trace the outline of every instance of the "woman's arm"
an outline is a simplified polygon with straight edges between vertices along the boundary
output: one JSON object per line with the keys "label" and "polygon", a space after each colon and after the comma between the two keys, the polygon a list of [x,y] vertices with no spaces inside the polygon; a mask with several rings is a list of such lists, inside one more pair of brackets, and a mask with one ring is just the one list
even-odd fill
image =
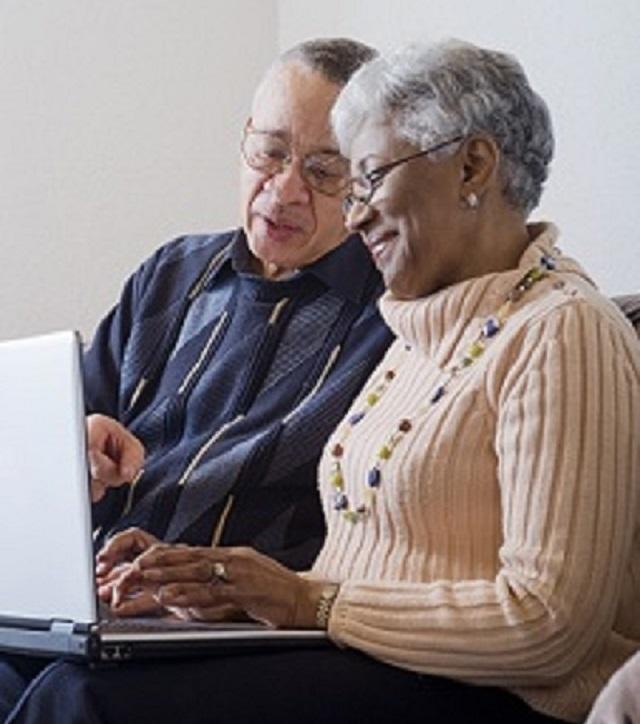
{"label": "woman's arm", "polygon": [[113,587],[112,608],[117,616],[137,615],[136,598],[127,598],[131,590],[152,595],[159,605],[186,618],[215,621],[232,611],[275,627],[298,628],[317,628],[327,621],[331,598],[327,597],[328,586],[326,582],[304,577],[250,548],[199,547],[180,545],[156,544],[140,555]]}

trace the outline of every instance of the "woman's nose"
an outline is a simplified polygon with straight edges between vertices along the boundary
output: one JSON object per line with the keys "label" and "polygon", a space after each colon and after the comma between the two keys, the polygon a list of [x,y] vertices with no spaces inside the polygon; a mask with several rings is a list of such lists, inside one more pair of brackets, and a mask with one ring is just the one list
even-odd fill
{"label": "woman's nose", "polygon": [[373,210],[370,205],[353,198],[344,212],[344,220],[346,228],[352,232],[362,231],[372,216]]}

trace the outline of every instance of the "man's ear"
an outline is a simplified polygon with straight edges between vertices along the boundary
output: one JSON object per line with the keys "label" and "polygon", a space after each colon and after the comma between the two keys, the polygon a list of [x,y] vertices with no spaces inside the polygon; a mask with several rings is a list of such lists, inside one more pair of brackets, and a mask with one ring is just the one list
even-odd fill
{"label": "man's ear", "polygon": [[461,196],[466,198],[470,194],[474,194],[480,199],[496,178],[500,155],[500,152],[494,140],[488,136],[478,134],[468,137],[463,144],[461,151],[462,157],[462,173]]}

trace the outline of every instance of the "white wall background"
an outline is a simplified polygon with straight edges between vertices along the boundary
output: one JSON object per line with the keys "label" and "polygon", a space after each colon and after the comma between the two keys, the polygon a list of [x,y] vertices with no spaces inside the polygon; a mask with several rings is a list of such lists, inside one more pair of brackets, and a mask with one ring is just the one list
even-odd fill
{"label": "white wall background", "polygon": [[476,3],[469,0],[341,0],[279,0],[279,43],[282,49],[306,37],[348,35],[386,49],[413,39],[455,37],[514,53],[523,64],[533,85],[549,104],[554,122],[557,145],[555,160],[542,204],[531,217],[552,219],[562,227],[564,249],[576,255],[607,294],[640,291],[640,1],[631,0],[485,0]]}
{"label": "white wall background", "polygon": [[276,51],[276,0],[0,0],[0,339],[74,326],[88,335],[100,317],[115,300],[126,276],[159,244],[180,233],[221,228],[238,223],[237,164],[239,138],[254,86]]}
{"label": "white wall background", "polygon": [[306,37],[349,35],[385,48],[419,37],[456,36],[516,53],[551,108],[557,130],[557,156],[542,207],[535,215],[555,219],[564,231],[564,247],[579,257],[608,294],[640,290],[640,204],[638,198],[640,163],[640,4],[637,0],[485,0],[481,3],[455,0],[221,0],[0,0],[0,339],[76,326],[87,335],[115,299],[126,276],[160,243],[180,233],[224,228],[237,222],[237,150],[239,134],[256,81],[275,53]]}

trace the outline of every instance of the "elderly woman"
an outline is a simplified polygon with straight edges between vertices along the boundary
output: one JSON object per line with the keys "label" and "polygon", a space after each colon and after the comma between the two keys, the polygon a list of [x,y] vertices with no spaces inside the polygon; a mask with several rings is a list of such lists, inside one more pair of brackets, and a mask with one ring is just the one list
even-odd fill
{"label": "elderly woman", "polygon": [[[184,616],[215,620],[231,609],[276,626],[325,627],[338,648],[239,656],[160,667],[140,666],[74,675],[73,702],[81,697],[110,721],[135,721],[128,704],[109,696],[123,676],[153,694],[154,721],[171,721],[181,700],[182,722],[189,721],[187,696],[211,697],[211,721],[534,722],[581,721],[607,677],[640,645],[639,442],[633,435],[640,425],[640,348],[629,325],[580,268],[556,248],[557,230],[549,224],[525,224],[538,201],[554,145],[546,105],[531,89],[520,66],[509,56],[456,42],[411,48],[367,64],[342,91],[333,115],[341,150],[351,158],[352,180],[345,199],[347,224],[361,233],[388,286],[380,310],[398,338],[326,448],[318,474],[327,523],[327,540],[311,571],[303,577],[248,549],[151,546],[117,584],[114,608],[125,616],[134,590],[151,589],[164,606]],[[103,567],[117,558],[117,538],[100,556]]]}

